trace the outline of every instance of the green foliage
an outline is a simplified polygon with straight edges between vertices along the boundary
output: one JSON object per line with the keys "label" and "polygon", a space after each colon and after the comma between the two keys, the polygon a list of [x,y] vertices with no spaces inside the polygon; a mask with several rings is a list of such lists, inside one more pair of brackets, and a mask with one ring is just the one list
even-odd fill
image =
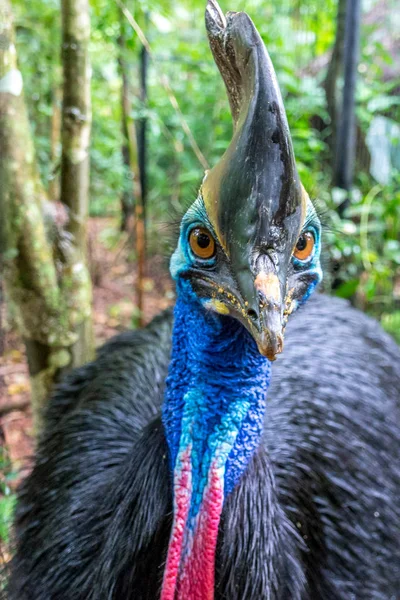
{"label": "green foliage", "polygon": [[[242,9],[251,14],[271,54],[285,101],[301,178],[312,198],[317,198],[328,227],[325,238],[327,260],[325,286],[377,315],[399,311],[399,241],[400,217],[399,176],[392,166],[400,159],[400,150],[395,152],[388,182],[378,185],[370,173],[370,160],[365,141],[374,118],[383,116],[395,125],[400,123],[399,74],[390,40],[396,38],[396,0],[387,0],[387,9],[382,17],[377,0],[367,0],[364,7],[357,107],[359,136],[356,184],[350,208],[344,220],[338,217],[337,210],[340,200],[337,190],[331,190],[331,169],[333,158],[327,142],[331,133],[323,84],[335,35],[337,0],[327,0],[323,7],[315,0],[283,0],[277,3],[258,0],[238,0],[233,4],[225,0],[221,9]],[[152,242],[152,232],[160,230],[157,224],[168,221],[195,197],[203,172],[160,79],[160,74],[167,78],[192,133],[209,164],[213,166],[228,145],[231,134],[231,121],[224,87],[209,50],[203,23],[204,0],[181,0],[172,3],[165,0],[143,0],[133,3],[128,0],[126,4],[144,30],[152,48],[153,60],[150,64],[148,82],[149,103],[144,107],[138,98],[139,54],[141,44],[127,21],[124,26],[127,44],[125,59],[129,66],[133,101],[132,119],[147,118],[149,146],[148,155],[149,193],[147,210],[150,248],[159,246]],[[132,187],[132,181],[122,162],[121,106],[117,40],[122,28],[116,3],[105,0],[92,0],[92,41],[91,45],[93,118],[91,154],[91,213],[97,215],[119,213],[121,192]],[[49,162],[51,101],[54,88],[60,82],[59,61],[60,16],[57,0],[16,0],[19,53],[42,172],[47,179],[55,166]],[[391,320],[383,316],[384,325]]]}
{"label": "green foliage", "polygon": [[0,498],[0,541],[8,544],[9,538],[9,533],[11,525],[13,513],[15,502],[15,495],[10,492],[9,488],[7,488],[7,494]]}
{"label": "green foliage", "polygon": [[15,495],[10,489],[9,484],[15,476],[15,474],[11,472],[11,468],[9,460],[4,447],[0,448],[0,548],[2,544],[7,544],[9,540],[9,533],[12,521],[13,513],[15,502]]}
{"label": "green foliage", "polygon": [[386,331],[392,335],[396,341],[400,344],[400,311],[396,311],[392,313],[383,313],[381,316],[381,320],[382,324]]}
{"label": "green foliage", "polygon": [[39,165],[44,182],[48,181],[55,166],[50,163],[50,126],[52,110],[52,95],[54,90],[60,86],[61,80],[59,57],[61,50],[61,40],[59,6],[58,0],[35,0],[29,3],[29,11],[27,3],[22,0],[14,0],[12,4],[15,15],[19,65],[23,75],[25,94],[31,123],[35,139],[35,144]]}
{"label": "green foliage", "polygon": [[[332,259],[340,266],[335,276],[343,281],[337,290],[338,295],[349,298],[356,297],[356,301],[363,308],[369,307],[377,316],[392,306],[400,299],[398,284],[400,276],[400,243],[399,239],[400,223],[400,172],[393,174],[392,184],[385,186],[376,185],[367,191],[370,183],[368,178],[360,178],[360,184],[367,186],[353,193],[352,202],[345,219],[340,220],[336,218],[333,226],[339,228],[328,235]],[[342,201],[339,195],[335,202]]]}

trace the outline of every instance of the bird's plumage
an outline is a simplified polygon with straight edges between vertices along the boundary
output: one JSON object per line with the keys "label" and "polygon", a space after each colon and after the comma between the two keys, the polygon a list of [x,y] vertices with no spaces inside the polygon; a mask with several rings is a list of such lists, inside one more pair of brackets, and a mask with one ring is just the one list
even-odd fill
{"label": "bird's plumage", "polygon": [[[358,600],[395,600],[400,582],[399,428],[400,350],[377,324],[340,301],[319,295],[292,317],[320,281],[321,224],[299,180],[283,104],[272,66],[261,39],[248,15],[230,12],[225,20],[215,0],[208,1],[206,24],[212,49],[227,86],[234,119],[234,139],[219,163],[206,176],[197,198],[181,220],[179,239],[170,264],[178,295],[173,317],[168,313],[155,319],[144,331],[126,334],[105,345],[95,362],[72,373],[57,389],[51,401],[32,473],[21,488],[16,515],[16,552],[10,584],[10,600]],[[283,349],[283,335],[288,322],[284,356],[271,363]]]}
{"label": "bird's plumage", "polygon": [[[217,550],[215,598],[223,600],[290,599],[328,600],[353,598],[380,600],[397,599],[400,579],[399,426],[400,350],[376,323],[343,301],[317,295],[288,322],[285,354],[275,363],[268,397],[262,442],[243,477],[224,505]],[[11,600],[137,600],[158,598],[172,521],[171,482],[167,445],[159,415],[171,348],[172,313],[164,313],[142,331],[123,334],[102,347],[95,362],[73,372],[54,394],[47,415],[48,429],[39,446],[33,472],[21,489],[16,519],[17,551],[14,561],[10,593]]]}

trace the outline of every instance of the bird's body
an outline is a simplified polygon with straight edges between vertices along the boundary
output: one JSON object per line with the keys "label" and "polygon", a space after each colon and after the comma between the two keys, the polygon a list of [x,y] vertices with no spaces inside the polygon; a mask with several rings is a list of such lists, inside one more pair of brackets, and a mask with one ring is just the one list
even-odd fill
{"label": "bird's body", "polygon": [[[16,515],[16,550],[10,583],[11,600],[397,600],[400,581],[399,427],[400,351],[375,323],[340,301],[321,296],[306,302],[321,279],[321,223],[299,179],[283,103],[269,56],[251,20],[245,13],[222,14],[215,0],[207,1],[206,22],[211,48],[228,90],[234,124],[234,138],[219,163],[206,173],[197,198],[182,218],[177,245],[169,267],[178,292],[174,312],[155,319],[145,331],[119,336],[100,351],[97,361],[72,373],[56,392],[50,403],[33,470],[21,489]],[[286,324],[288,328],[284,355],[273,365],[276,355],[282,353]]]}
{"label": "bird's body", "polygon": [[[327,600],[340,599],[384,600],[397,599],[400,576],[399,429],[400,352],[397,346],[373,321],[339,300],[317,295],[288,324],[285,354],[275,363],[267,401],[262,440],[245,474],[225,504],[217,540],[215,598],[232,600],[291,599]],[[49,437],[42,439],[33,473],[21,491],[17,520],[20,549],[15,560],[11,598],[17,600],[154,600],[159,597],[172,522],[172,482],[168,459],[168,449],[160,414],[171,350],[172,315],[168,312],[158,317],[145,330],[121,335],[104,346],[95,362],[74,372],[57,391],[48,411]]]}

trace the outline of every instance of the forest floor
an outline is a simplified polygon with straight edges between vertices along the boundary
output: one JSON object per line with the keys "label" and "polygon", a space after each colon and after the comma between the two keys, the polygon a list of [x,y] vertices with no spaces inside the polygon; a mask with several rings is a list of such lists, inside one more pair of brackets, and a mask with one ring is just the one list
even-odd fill
{"label": "forest floor", "polygon": [[[135,304],[135,283],[136,279],[135,262],[132,258],[132,244],[125,234],[119,234],[116,221],[108,218],[92,218],[89,222],[89,251],[93,285],[93,316],[95,336],[97,346],[116,334],[132,327],[136,315]],[[10,486],[14,489],[29,464],[33,451],[32,418],[29,406],[30,388],[28,372],[23,343],[15,331],[6,326],[4,352],[0,359],[0,435],[2,428],[4,436],[3,442],[11,467],[12,476]],[[146,267],[146,277],[144,281],[145,299],[144,319],[146,323],[156,314],[171,304],[174,296],[172,284],[168,274],[165,259],[159,256],[155,256],[148,259]],[[6,405],[11,403],[22,408],[2,414]]]}

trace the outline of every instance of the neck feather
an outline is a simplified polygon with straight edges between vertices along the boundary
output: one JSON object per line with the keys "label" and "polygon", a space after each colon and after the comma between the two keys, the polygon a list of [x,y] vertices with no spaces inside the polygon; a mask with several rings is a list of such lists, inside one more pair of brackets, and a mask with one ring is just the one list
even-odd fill
{"label": "neck feather", "polygon": [[259,354],[255,342],[239,322],[229,317],[218,315],[204,309],[186,288],[178,297],[176,305],[171,360],[163,410],[163,420],[169,449],[174,481],[174,518],[162,588],[161,600],[180,600],[213,599],[215,554],[219,523],[224,500],[238,482],[259,443],[263,425],[266,392],[270,381],[270,362]]}

